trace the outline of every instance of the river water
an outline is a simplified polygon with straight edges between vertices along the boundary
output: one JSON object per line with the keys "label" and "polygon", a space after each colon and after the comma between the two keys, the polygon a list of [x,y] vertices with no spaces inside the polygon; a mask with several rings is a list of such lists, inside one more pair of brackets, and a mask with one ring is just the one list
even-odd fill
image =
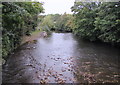
{"label": "river water", "polygon": [[45,38],[40,38],[31,42],[26,43],[20,47],[14,52],[12,53],[6,63],[3,67],[3,83],[107,83],[105,82],[114,83],[119,83],[120,77],[119,63],[120,61],[119,56],[120,58],[120,49],[108,46],[108,45],[97,43],[90,42],[82,40],[75,36],[71,33],[52,33],[51,35]]}

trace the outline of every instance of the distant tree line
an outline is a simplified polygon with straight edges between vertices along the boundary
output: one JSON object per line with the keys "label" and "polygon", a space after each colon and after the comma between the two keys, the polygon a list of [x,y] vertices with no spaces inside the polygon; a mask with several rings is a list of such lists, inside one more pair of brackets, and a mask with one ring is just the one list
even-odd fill
{"label": "distant tree line", "polygon": [[84,2],[75,2],[73,7],[71,7],[71,8],[74,13],[73,15],[75,19],[74,18],[74,23],[75,25],[73,29],[73,33],[74,33],[79,36],[85,39],[87,39],[91,41],[96,41],[98,40],[103,42],[110,43],[116,45],[120,45],[120,2],[101,2],[97,3],[93,2],[89,3],[91,2],[86,3]]}
{"label": "distant tree line", "polygon": [[71,32],[74,25],[73,21],[74,17],[70,14],[68,14],[64,13],[64,14],[59,15],[61,14],[50,14],[43,17],[45,18],[43,18],[40,26],[41,28],[42,29],[49,32],[50,31],[54,31],[67,32]]}
{"label": "distant tree line", "polygon": [[2,2],[2,28],[3,26],[2,33],[2,55],[3,57],[7,56],[10,52],[17,48],[20,44],[23,36],[26,35],[30,35],[30,32],[36,29],[34,28],[36,27],[38,22],[38,17],[37,19],[38,14],[43,12],[43,10],[44,10],[42,6],[44,4],[37,2]]}

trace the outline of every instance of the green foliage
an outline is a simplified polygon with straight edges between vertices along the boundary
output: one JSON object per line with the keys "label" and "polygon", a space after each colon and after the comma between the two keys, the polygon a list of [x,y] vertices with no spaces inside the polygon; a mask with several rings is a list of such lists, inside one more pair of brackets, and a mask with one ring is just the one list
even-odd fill
{"label": "green foliage", "polygon": [[54,27],[54,22],[53,24],[52,16],[50,15],[46,15],[48,16],[45,16],[41,23],[41,26],[43,30],[49,32],[51,29],[52,28]]}
{"label": "green foliage", "polygon": [[35,30],[35,26],[37,26],[37,15],[43,11],[43,8],[41,3],[37,2],[2,2],[2,28],[3,26],[2,35],[2,55],[3,57],[7,56],[10,52],[17,48],[20,44],[22,39],[22,36],[27,35],[29,35],[32,30]]}
{"label": "green foliage", "polygon": [[72,19],[72,15],[64,13],[64,14],[59,17],[59,21],[58,19],[55,24],[56,24],[56,28],[57,30],[66,31],[71,31],[73,29],[71,28],[72,22],[70,20]]}
{"label": "green foliage", "polygon": [[92,41],[96,40],[96,38],[97,38],[95,34],[96,32],[96,30],[92,30],[95,28],[94,23],[96,15],[95,12],[96,12],[95,8],[98,6],[94,3],[85,3],[79,2],[74,4],[76,5],[73,7],[72,6],[72,11],[74,11],[74,15],[76,19],[75,21],[76,27],[74,30],[74,33],[84,38],[89,39]]}
{"label": "green foliage", "polygon": [[99,39],[105,42],[109,42],[114,44],[115,43],[120,43],[120,21],[119,23],[120,19],[120,15],[119,17],[120,13],[120,3],[118,2],[111,2],[109,3],[102,3],[99,8],[98,10],[99,12],[97,14],[98,18],[97,16],[95,23],[96,28],[94,29],[99,29],[100,31],[100,35],[98,37]]}
{"label": "green foliage", "polygon": [[44,31],[48,31],[52,30],[59,31],[72,31],[73,26],[74,28],[74,22],[73,24],[74,17],[72,15],[64,13],[63,15],[55,14],[54,15],[52,14],[45,16],[43,20],[42,21],[41,26]]}
{"label": "green foliage", "polygon": [[120,41],[120,15],[119,17],[120,13],[120,2],[113,2],[96,3],[90,2],[92,3],[88,2],[89,3],[81,2],[75,2],[74,6],[71,8],[74,13],[75,20],[74,24],[75,22],[75,28],[73,29],[74,33],[78,35],[83,38],[88,39],[91,41],[101,40],[101,41],[110,43],[114,44],[118,43],[119,45]]}

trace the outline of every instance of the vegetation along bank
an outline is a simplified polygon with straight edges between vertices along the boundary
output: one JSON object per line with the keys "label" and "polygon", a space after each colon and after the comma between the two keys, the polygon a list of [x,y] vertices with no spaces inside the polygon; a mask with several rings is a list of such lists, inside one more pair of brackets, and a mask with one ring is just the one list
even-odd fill
{"label": "vegetation along bank", "polygon": [[106,2],[100,3],[102,2],[97,3],[93,2],[89,3],[81,2],[75,2],[71,9],[73,12],[73,14],[65,14],[67,13],[61,14],[54,14],[44,15],[38,16],[39,14],[44,12],[43,3],[35,2],[2,2],[2,28],[3,26],[2,35],[2,56],[5,58],[8,54],[19,46],[23,37],[23,36],[28,35],[33,31],[35,31],[37,26],[39,27],[38,30],[42,30],[48,32],[56,31],[67,32],[73,32],[76,36],[92,41],[100,41],[106,43],[111,43],[109,44],[120,46],[120,2]]}

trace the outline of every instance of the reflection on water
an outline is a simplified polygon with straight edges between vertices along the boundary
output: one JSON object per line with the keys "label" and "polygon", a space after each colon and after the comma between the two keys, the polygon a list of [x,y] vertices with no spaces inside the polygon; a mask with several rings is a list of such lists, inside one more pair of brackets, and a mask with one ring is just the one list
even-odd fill
{"label": "reflection on water", "polygon": [[21,83],[102,83],[106,82],[115,83],[119,82],[120,74],[118,67],[119,69],[119,58],[120,56],[119,49],[112,47],[107,46],[102,44],[89,42],[81,40],[76,37],[71,33],[52,33],[52,35],[46,38],[41,38],[36,41],[38,42],[34,42],[28,43],[20,47],[15,53],[9,56],[12,56],[8,60],[6,64],[3,69],[3,82],[7,82],[16,83],[14,82]]}

